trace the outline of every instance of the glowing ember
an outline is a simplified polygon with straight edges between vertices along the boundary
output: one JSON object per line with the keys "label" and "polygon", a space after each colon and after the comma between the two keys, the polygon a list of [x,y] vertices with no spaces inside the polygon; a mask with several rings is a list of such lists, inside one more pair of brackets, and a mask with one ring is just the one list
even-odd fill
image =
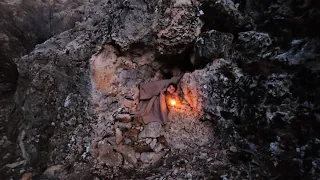
{"label": "glowing ember", "polygon": [[171,100],[170,103],[173,107],[174,106],[176,105],[176,101],[175,100]]}

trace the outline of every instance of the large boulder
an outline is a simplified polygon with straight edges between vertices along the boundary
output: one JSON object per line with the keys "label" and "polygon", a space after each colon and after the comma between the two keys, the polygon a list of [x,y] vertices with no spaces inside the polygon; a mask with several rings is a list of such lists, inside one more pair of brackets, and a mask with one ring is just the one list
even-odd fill
{"label": "large boulder", "polygon": [[195,54],[194,58],[190,59],[195,67],[204,67],[208,62],[212,62],[214,58],[215,59],[220,58],[224,58],[228,57],[231,46],[233,39],[233,35],[229,33],[221,33],[221,32],[214,30],[210,30],[212,31],[205,32],[200,34],[200,36],[196,38],[194,48]]}
{"label": "large boulder", "polygon": [[122,51],[127,51],[130,47],[133,48],[147,46],[154,46],[160,54],[171,55],[182,54],[188,47],[188,46],[200,32],[202,24],[198,16],[198,2],[189,0],[187,1],[180,1],[174,0],[154,2],[156,1],[143,1],[140,0],[136,1],[129,1],[121,2],[116,5],[117,9],[114,13],[113,27],[111,36],[117,45],[119,45]]}
{"label": "large boulder", "polygon": [[223,32],[227,32],[234,33],[246,30],[249,30],[253,28],[253,24],[251,18],[244,16],[238,9],[239,4],[235,4],[234,1],[230,0],[204,0],[201,7],[203,11],[203,18],[205,22],[205,26],[206,30],[214,29]]}
{"label": "large boulder", "polygon": [[288,65],[304,65],[309,68],[311,69],[318,70],[319,72],[320,68],[319,61],[320,53],[319,48],[320,50],[320,44],[318,39],[312,39],[306,38],[308,39],[300,39],[294,40],[291,42],[291,46],[289,50],[284,52],[279,53],[278,55],[273,58],[273,59],[281,62]]}
{"label": "large boulder", "polygon": [[272,41],[270,37],[267,33],[258,32],[254,31],[248,31],[246,32],[242,32],[238,33],[238,41],[240,49],[244,54],[251,55],[260,55],[260,56],[268,50],[268,46],[269,48],[272,44]]}
{"label": "large boulder", "polygon": [[158,20],[157,32],[156,33],[157,39],[156,39],[158,51],[162,54],[166,54],[170,55],[181,54],[189,48],[190,43],[192,43],[195,37],[197,37],[201,31],[202,23],[198,16],[199,7],[199,2],[191,0],[187,0],[183,1],[179,0],[171,0],[168,5],[163,4],[160,10],[160,15],[156,17]]}
{"label": "large boulder", "polygon": [[290,1],[282,0],[276,1],[254,0],[250,0],[246,1],[238,1],[240,4],[240,9],[246,14],[252,18],[255,23],[258,30],[262,30],[269,33],[272,37],[276,37],[276,41],[281,47],[286,48],[290,43],[292,39],[304,37],[309,36],[317,37],[319,30],[319,19],[320,15],[319,11],[320,5],[317,1],[312,0],[304,1]]}
{"label": "large boulder", "polygon": [[138,138],[140,139],[147,138],[155,138],[159,137],[162,133],[163,129],[161,123],[157,122],[150,122],[152,123],[148,123],[144,128],[143,131],[139,134]]}

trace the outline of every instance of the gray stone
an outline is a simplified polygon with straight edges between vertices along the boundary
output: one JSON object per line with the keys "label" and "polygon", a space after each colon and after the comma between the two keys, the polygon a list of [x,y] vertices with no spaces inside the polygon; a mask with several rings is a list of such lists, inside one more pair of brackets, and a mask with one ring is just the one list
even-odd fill
{"label": "gray stone", "polygon": [[131,122],[131,118],[129,114],[119,114],[115,117],[116,119],[117,120],[121,122],[126,123]]}
{"label": "gray stone", "polygon": [[145,141],[148,145],[149,144],[152,142],[152,138],[146,138]]}
{"label": "gray stone", "polygon": [[122,130],[123,129],[131,129],[132,125],[132,123],[128,122],[130,123],[126,123],[118,122],[117,121],[116,126]]}
{"label": "gray stone", "polygon": [[[200,4],[196,1],[190,2],[192,1],[170,1],[170,7],[166,7],[162,12],[155,16],[159,21],[159,26],[156,28],[159,28],[156,35],[157,37],[156,44],[157,42],[157,49],[160,54],[175,55],[185,52],[188,46],[194,39],[194,38],[198,36],[201,31],[201,26],[202,28],[203,23],[197,15],[197,10]],[[169,21],[166,20],[166,17],[173,18]]]}
{"label": "gray stone", "polygon": [[153,139],[149,145],[151,149],[154,149],[157,142],[157,139]]}
{"label": "gray stone", "polygon": [[103,163],[109,166],[120,166],[122,163],[123,159],[121,155],[113,150],[113,146],[108,143],[105,141],[101,141],[93,145],[92,149],[91,151],[94,157],[97,157],[98,161]]}
{"label": "gray stone", "polygon": [[161,123],[157,122],[150,122],[152,123],[148,123],[140,133],[138,137],[139,139],[148,138],[156,138],[160,136],[163,131],[163,129]]}
{"label": "gray stone", "polygon": [[129,144],[133,141],[132,140],[128,138],[124,138],[124,144],[128,145]]}
{"label": "gray stone", "polygon": [[147,152],[143,152],[142,154],[141,152],[140,160],[144,163],[150,163],[152,164],[160,160],[160,159],[166,154],[162,152],[162,153]]}
{"label": "gray stone", "polygon": [[227,57],[231,48],[231,46],[233,39],[233,35],[229,33],[224,33],[214,30],[212,30],[207,32],[201,33],[199,37],[197,37],[194,48],[195,54],[195,58],[192,63],[197,67],[204,67],[208,62],[212,62],[213,60],[214,59]]}
{"label": "gray stone", "polygon": [[62,165],[56,165],[52,166],[46,169],[43,173],[45,176],[50,178],[57,177],[55,178],[60,177],[58,176],[62,174],[60,173],[66,173],[66,170],[64,166]]}
{"label": "gray stone", "polygon": [[122,131],[118,128],[116,128],[116,144],[121,144],[123,140],[123,138]]}
{"label": "gray stone", "polygon": [[159,143],[153,148],[154,152],[158,153],[159,152],[166,147],[160,143]]}
{"label": "gray stone", "polygon": [[137,162],[136,153],[132,147],[127,145],[120,145],[117,149],[117,151],[121,152],[121,153],[126,161],[133,165],[135,165]]}
{"label": "gray stone", "polygon": [[320,70],[320,62],[319,64],[318,59],[320,56],[320,52],[317,50],[320,49],[320,45],[319,40],[306,38],[306,39],[293,40],[291,43],[291,46],[289,50],[281,53],[274,57],[273,59],[274,59],[288,65],[303,65],[308,68],[314,70]]}
{"label": "gray stone", "polygon": [[260,55],[267,51],[268,47],[272,45],[272,41],[269,35],[270,34],[260,32],[252,31],[248,31],[246,32],[242,32],[238,33],[238,38],[239,44],[243,53],[248,54],[256,54]]}
{"label": "gray stone", "polygon": [[253,28],[253,24],[251,19],[242,15],[242,13],[238,10],[236,5],[235,4],[232,0],[207,0],[202,3],[203,11],[205,16],[204,16],[206,23],[206,27],[207,25],[209,29],[215,29],[219,31],[225,32],[229,32],[234,33],[244,29],[249,30]]}
{"label": "gray stone", "polygon": [[7,164],[4,166],[12,169],[22,165],[26,163],[26,162],[24,159],[23,161],[16,162],[9,164]]}
{"label": "gray stone", "polygon": [[109,137],[106,139],[108,140],[106,141],[112,145],[116,145],[116,137]]}

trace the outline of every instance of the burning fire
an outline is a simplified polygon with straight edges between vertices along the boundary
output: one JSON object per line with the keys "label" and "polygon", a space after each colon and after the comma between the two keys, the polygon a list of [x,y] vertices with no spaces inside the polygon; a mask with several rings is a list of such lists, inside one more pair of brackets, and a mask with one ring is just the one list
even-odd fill
{"label": "burning fire", "polygon": [[174,106],[176,105],[176,101],[173,99],[171,99],[170,103],[173,107]]}

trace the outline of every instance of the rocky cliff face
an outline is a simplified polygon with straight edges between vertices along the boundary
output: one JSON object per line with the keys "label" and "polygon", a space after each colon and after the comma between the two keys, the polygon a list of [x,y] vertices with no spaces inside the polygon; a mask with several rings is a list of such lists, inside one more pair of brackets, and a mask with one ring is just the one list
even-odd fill
{"label": "rocky cliff face", "polygon": [[[7,178],[62,179],[232,179],[319,179],[319,112],[319,40],[312,24],[317,23],[319,4],[315,1],[288,2],[276,1],[233,1],[229,0],[187,1],[174,0],[156,1],[137,1],[109,1],[101,5],[104,20],[94,23],[90,19],[38,45],[30,54],[15,60],[19,73],[18,86],[13,100],[10,96],[1,99],[6,105],[1,111],[1,128],[2,166],[1,172]],[[182,75],[176,107],[169,107],[169,121],[164,127],[154,122],[144,126],[139,118],[130,119],[124,113],[134,109],[138,102],[138,84],[175,76]]]}

